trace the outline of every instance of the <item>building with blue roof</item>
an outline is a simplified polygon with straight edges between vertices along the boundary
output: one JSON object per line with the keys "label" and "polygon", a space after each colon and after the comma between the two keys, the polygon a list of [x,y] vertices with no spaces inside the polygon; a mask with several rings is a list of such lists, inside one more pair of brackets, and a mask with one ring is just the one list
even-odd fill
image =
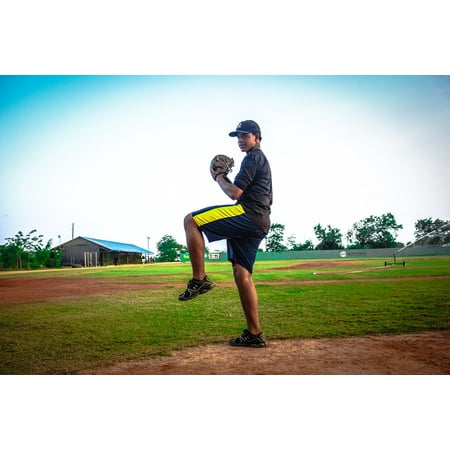
{"label": "building with blue roof", "polygon": [[86,237],[78,237],[69,241],[54,248],[54,250],[62,251],[62,264],[65,266],[80,266],[85,267],[130,264],[136,264],[150,261],[153,252],[132,244],[123,243]]}

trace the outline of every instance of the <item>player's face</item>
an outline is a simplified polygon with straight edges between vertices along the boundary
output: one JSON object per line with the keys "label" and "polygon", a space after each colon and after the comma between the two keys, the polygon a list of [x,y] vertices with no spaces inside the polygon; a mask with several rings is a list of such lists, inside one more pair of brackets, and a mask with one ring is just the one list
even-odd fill
{"label": "player's face", "polygon": [[247,152],[252,149],[257,145],[258,141],[258,139],[256,135],[251,133],[238,133],[237,137],[238,141],[239,148],[244,152]]}

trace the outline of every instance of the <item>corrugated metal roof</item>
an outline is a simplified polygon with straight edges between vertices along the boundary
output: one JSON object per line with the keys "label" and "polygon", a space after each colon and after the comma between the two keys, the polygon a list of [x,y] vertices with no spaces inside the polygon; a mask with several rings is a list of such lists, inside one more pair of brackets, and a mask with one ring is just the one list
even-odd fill
{"label": "corrugated metal roof", "polygon": [[143,248],[130,244],[122,243],[111,241],[97,239],[86,237],[80,237],[83,239],[87,240],[96,244],[108,250],[113,251],[124,252],[135,253],[152,254],[154,253]]}

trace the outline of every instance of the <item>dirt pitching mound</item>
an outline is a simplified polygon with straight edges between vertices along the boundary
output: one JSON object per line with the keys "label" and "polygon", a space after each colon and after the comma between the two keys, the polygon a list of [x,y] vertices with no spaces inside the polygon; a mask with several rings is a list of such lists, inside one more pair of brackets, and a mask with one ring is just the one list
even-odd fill
{"label": "dirt pitching mound", "polygon": [[174,352],[172,356],[138,361],[121,362],[115,365],[82,372],[86,374],[129,374],[219,375],[245,374],[252,375],[260,374],[283,375],[311,375],[340,374],[345,375],[380,374],[450,374],[450,330],[438,332],[433,332],[395,336],[379,336],[360,338],[275,340],[270,342],[266,349],[233,348],[226,344],[210,344]]}

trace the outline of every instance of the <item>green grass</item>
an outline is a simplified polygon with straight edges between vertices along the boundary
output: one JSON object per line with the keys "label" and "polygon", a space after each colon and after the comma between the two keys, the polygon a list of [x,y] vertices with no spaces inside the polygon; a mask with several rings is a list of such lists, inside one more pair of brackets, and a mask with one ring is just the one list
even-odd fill
{"label": "green grass", "polygon": [[[194,345],[226,341],[244,328],[243,315],[235,287],[227,282],[232,281],[229,263],[208,264],[208,271],[219,284],[218,288],[189,302],[180,302],[176,299],[181,288],[163,284],[185,282],[190,273],[189,264],[157,264],[144,266],[104,268],[46,272],[44,276],[98,277],[126,283],[143,282],[158,282],[162,285],[156,289],[121,291],[108,295],[53,300],[42,302],[0,304],[0,374],[67,374],[120,361],[166,355],[175,350]],[[311,269],[308,261],[259,262],[254,269],[260,300],[260,315],[263,328],[269,339],[338,337],[411,333],[450,328],[450,258],[409,259],[406,266],[381,267],[383,262],[379,260],[352,260],[349,266]],[[346,272],[354,270],[369,271],[323,275],[322,272]],[[302,280],[315,282],[301,284]]]}

